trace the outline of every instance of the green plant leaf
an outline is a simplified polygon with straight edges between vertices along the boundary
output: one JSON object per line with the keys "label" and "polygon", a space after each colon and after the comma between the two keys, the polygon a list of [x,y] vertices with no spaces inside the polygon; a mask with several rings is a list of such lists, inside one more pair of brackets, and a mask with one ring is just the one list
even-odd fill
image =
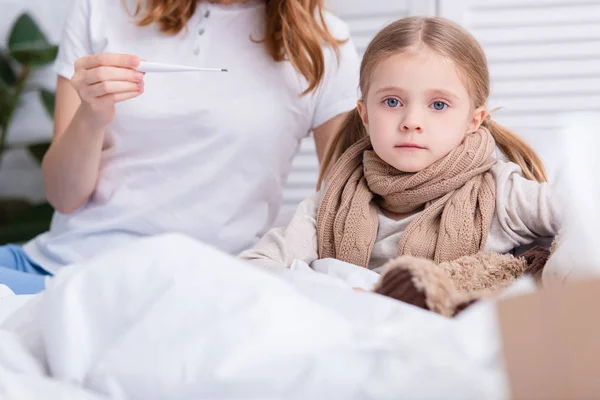
{"label": "green plant leaf", "polygon": [[44,142],[42,143],[38,143],[30,145],[27,148],[30,154],[41,164],[42,160],[50,145],[50,143],[48,142]]}
{"label": "green plant leaf", "polygon": [[17,76],[9,62],[8,57],[4,54],[0,53],[0,80],[9,85],[15,85],[17,80]]}
{"label": "green plant leaf", "polygon": [[52,62],[56,57],[58,47],[50,44],[36,23],[29,14],[24,13],[17,19],[12,28],[9,38],[8,48],[9,48],[11,57],[23,64],[34,65],[43,65]]}
{"label": "green plant leaf", "polygon": [[0,224],[7,224],[12,220],[22,211],[26,209],[32,205],[24,199],[8,198],[4,199],[0,199]]}
{"label": "green plant leaf", "polygon": [[54,210],[50,204],[46,202],[42,203],[36,204],[20,211],[13,220],[13,224],[26,223],[41,222],[49,226]]}
{"label": "green plant leaf", "polygon": [[12,53],[16,47],[26,45],[37,44],[38,46],[42,44],[49,44],[44,34],[42,33],[37,24],[29,14],[23,12],[13,25],[10,33],[8,46]]}
{"label": "green plant leaf", "polygon": [[4,82],[0,80],[0,128],[6,125],[7,120],[14,105],[17,100],[14,92],[14,88],[7,86]]}
{"label": "green plant leaf", "polygon": [[22,64],[37,66],[45,65],[53,62],[55,59],[58,52],[58,46],[56,46],[45,43],[37,42],[39,43],[26,43],[13,46],[10,55]]}
{"label": "green plant leaf", "polygon": [[9,223],[0,225],[0,244],[13,243],[18,243],[26,241],[48,230],[50,226],[51,219],[54,211],[48,203],[40,203],[42,204],[31,205],[20,210],[15,217],[10,219]]}
{"label": "green plant leaf", "polygon": [[44,89],[40,89],[39,92],[41,101],[51,120],[54,116],[55,102],[55,93],[51,91]]}
{"label": "green plant leaf", "polygon": [[13,223],[6,225],[0,227],[0,245],[9,244],[19,244],[30,240],[42,233],[48,231],[50,224],[45,221],[34,221],[36,222],[31,222],[15,224]]}

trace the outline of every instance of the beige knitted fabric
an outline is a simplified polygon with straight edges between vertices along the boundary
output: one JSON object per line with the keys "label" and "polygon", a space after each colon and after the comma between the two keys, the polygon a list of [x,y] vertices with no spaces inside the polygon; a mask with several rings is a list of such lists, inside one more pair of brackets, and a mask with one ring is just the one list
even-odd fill
{"label": "beige knitted fabric", "polygon": [[398,171],[379,158],[373,150],[368,136],[352,146],[339,158],[328,178],[328,183],[317,213],[317,234],[319,258],[336,258],[356,265],[367,266],[378,229],[377,206],[395,213],[409,213],[424,208],[423,212],[409,224],[399,243],[398,255],[409,255],[430,259],[439,262],[454,260],[465,255],[475,254],[484,248],[495,207],[495,182],[489,170],[496,161],[491,157],[495,147],[495,140],[486,128],[481,128],[476,132],[467,136],[462,144],[442,159],[416,174]]}

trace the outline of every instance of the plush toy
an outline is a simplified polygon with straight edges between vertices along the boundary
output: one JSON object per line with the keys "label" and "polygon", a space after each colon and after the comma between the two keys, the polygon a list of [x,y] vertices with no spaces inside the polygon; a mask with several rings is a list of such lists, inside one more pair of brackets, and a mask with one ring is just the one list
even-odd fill
{"label": "plush toy", "polygon": [[541,247],[533,247],[517,258],[512,255],[484,252],[462,257],[450,262],[444,262],[437,264],[432,260],[407,256],[401,256],[388,262],[385,267],[385,271],[374,291],[380,294],[450,317],[455,315],[477,300],[492,296],[512,283],[524,274],[530,274],[539,284],[544,266],[551,252]]}

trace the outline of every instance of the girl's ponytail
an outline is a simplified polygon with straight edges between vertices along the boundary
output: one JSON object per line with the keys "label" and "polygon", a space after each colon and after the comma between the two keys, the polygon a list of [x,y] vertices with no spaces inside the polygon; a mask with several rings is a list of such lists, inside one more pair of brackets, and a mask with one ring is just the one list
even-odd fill
{"label": "girl's ponytail", "polygon": [[519,165],[523,172],[524,176],[528,179],[540,182],[548,181],[545,169],[541,160],[534,150],[522,139],[514,133],[501,125],[488,118],[481,125],[488,128],[500,149],[507,157],[511,161]]}
{"label": "girl's ponytail", "polygon": [[317,190],[320,190],[323,183],[328,172],[342,154],[350,147],[361,139],[365,137],[367,133],[357,108],[355,108],[347,114],[347,115],[338,131],[327,146],[326,152],[320,167],[319,175],[317,185]]}

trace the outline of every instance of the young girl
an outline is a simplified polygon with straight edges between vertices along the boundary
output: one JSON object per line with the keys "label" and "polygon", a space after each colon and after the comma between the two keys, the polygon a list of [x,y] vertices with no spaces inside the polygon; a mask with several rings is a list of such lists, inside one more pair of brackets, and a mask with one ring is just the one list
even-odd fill
{"label": "young girl", "polygon": [[[334,258],[381,272],[382,265],[400,255],[408,255],[443,263],[484,251],[506,253],[539,237],[555,236],[559,225],[559,215],[541,160],[528,145],[513,133],[493,121],[485,107],[491,86],[485,55],[474,37],[459,26],[445,19],[412,17],[396,21],[379,32],[367,48],[361,65],[360,80],[361,98],[330,145],[321,170],[320,185],[327,171],[326,188],[300,204],[294,218],[287,227],[270,230],[254,249],[242,253],[241,257],[256,264],[269,267],[289,267],[295,258],[309,263],[319,258]],[[495,160],[494,153],[497,145],[509,161]]]}

